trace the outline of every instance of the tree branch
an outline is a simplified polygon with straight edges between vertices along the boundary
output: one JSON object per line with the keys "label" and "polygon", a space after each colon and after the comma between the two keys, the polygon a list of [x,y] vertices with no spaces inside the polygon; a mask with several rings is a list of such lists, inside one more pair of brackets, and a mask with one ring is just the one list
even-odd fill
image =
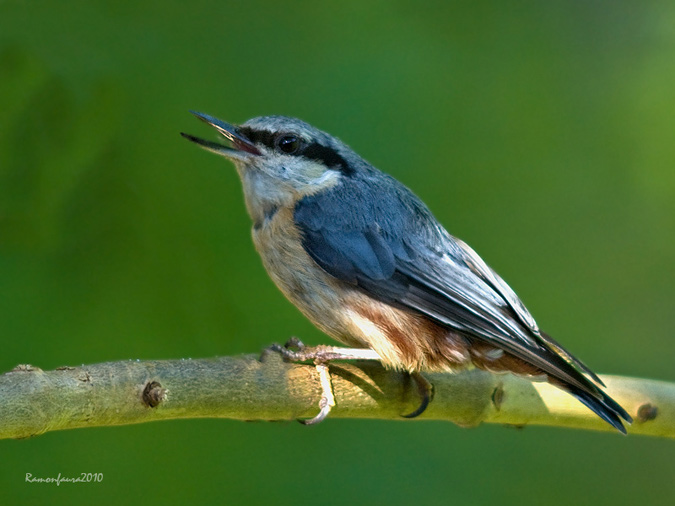
{"label": "tree branch", "polygon": [[[314,366],[286,363],[275,353],[265,353],[261,360],[254,355],[195,360],[140,361],[111,362],[73,368],[69,367],[46,372],[31,366],[20,366],[0,377],[0,438],[21,438],[38,435],[49,431],[87,427],[120,425],[181,418],[228,418],[244,420],[291,420],[316,415],[321,394],[319,378]],[[415,420],[447,420],[463,426],[474,426],[482,422],[517,425],[543,425],[600,430],[614,430],[571,396],[545,383],[535,383],[509,374],[497,375],[477,370],[453,374],[424,374],[435,386],[435,397],[426,411]],[[414,411],[420,401],[416,384],[405,374],[385,370],[376,362],[333,363],[330,367],[337,404],[329,418],[370,418],[404,420],[400,415]],[[675,438],[675,384],[643,379],[603,376],[610,394],[636,419],[628,433]]]}

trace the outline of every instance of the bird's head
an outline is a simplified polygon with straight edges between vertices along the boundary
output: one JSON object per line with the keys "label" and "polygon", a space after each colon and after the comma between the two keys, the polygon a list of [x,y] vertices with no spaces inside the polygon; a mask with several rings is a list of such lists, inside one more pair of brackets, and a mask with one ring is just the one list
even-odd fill
{"label": "bird's head", "polygon": [[235,126],[203,113],[192,112],[196,117],[215,128],[217,132],[230,141],[231,146],[205,140],[183,133],[184,137],[208,150],[228,158],[236,167],[243,184],[247,207],[252,217],[256,221],[273,208],[294,206],[296,202],[306,196],[313,195],[337,185],[343,177],[351,177],[367,164],[340,140],[325,133],[300,120],[282,116],[267,116],[254,118],[239,126]]}

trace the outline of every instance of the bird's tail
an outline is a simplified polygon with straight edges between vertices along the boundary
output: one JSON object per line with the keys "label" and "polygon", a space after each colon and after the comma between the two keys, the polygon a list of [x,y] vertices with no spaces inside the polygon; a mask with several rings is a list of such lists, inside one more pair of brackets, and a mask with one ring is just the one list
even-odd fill
{"label": "bird's tail", "polygon": [[568,383],[560,383],[551,377],[549,379],[550,382],[567,391],[594,412],[601,418],[621,432],[626,434],[626,430],[623,424],[622,420],[631,423],[633,421],[629,414],[613,399],[603,391],[598,385],[605,387],[605,385],[599,377],[583,363],[565,349],[548,334],[541,332],[541,336],[545,343],[568,362],[585,374],[589,376],[596,385],[592,385],[595,393],[591,393]]}
{"label": "bird's tail", "polygon": [[575,386],[567,384],[562,384],[550,377],[548,381],[568,392],[580,401],[601,418],[615,428],[624,434],[627,433],[623,421],[632,423],[632,417],[618,403],[602,390],[598,389],[596,396]]}
{"label": "bird's tail", "polygon": [[541,381],[545,378],[551,384],[571,394],[601,418],[619,431],[626,434],[623,421],[632,423],[632,418],[618,403],[602,390],[604,382],[586,366],[554,341],[547,334],[541,333],[543,347],[526,349],[530,352],[525,359],[524,354],[518,355],[506,352],[499,356],[494,355],[494,345],[474,342],[470,348],[473,362],[477,367],[495,372],[507,371]]}

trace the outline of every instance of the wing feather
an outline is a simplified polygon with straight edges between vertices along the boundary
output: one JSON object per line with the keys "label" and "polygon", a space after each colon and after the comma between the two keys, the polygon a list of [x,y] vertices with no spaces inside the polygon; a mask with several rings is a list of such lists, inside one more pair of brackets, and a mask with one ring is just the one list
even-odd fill
{"label": "wing feather", "polygon": [[[440,225],[428,226],[437,222],[427,209],[409,190],[398,184],[379,188],[372,183],[357,185],[344,182],[324,194],[304,198],[296,206],[295,221],[303,236],[303,246],[311,257],[329,274],[356,287],[375,299],[424,314],[440,323],[495,346],[537,367],[557,379],[593,396],[601,396],[599,389],[583,375],[582,371],[597,379],[589,369],[553,341],[541,334],[534,319],[510,287],[466,244],[450,235]],[[355,209],[357,201],[363,209]]]}

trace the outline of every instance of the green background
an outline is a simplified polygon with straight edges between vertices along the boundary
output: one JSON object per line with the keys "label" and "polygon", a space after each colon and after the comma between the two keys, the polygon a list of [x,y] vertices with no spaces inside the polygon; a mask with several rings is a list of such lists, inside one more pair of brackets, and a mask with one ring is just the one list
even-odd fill
{"label": "green background", "polygon": [[[263,114],[296,115],[342,138],[364,157],[410,186],[452,233],[464,239],[512,285],[544,328],[599,372],[673,380],[675,281],[675,4],[667,1],[429,2],[140,2],[0,1],[0,371],[28,362],[44,369],[114,360],[204,357],[254,352],[296,334],[309,343],[329,342],[272,286],[251,243],[240,185],[232,166],[179,138],[179,130],[207,137],[213,134],[186,112],[194,108],[236,123]],[[0,442],[0,503],[115,504],[126,501],[148,504],[672,504],[675,500],[675,448],[670,440],[535,427],[517,430],[491,425],[468,430],[441,422],[389,422],[335,419],[310,428],[294,423],[247,423],[225,420],[188,420],[51,433],[28,440]],[[25,484],[24,476],[76,476],[83,472],[104,473],[103,484]]]}

